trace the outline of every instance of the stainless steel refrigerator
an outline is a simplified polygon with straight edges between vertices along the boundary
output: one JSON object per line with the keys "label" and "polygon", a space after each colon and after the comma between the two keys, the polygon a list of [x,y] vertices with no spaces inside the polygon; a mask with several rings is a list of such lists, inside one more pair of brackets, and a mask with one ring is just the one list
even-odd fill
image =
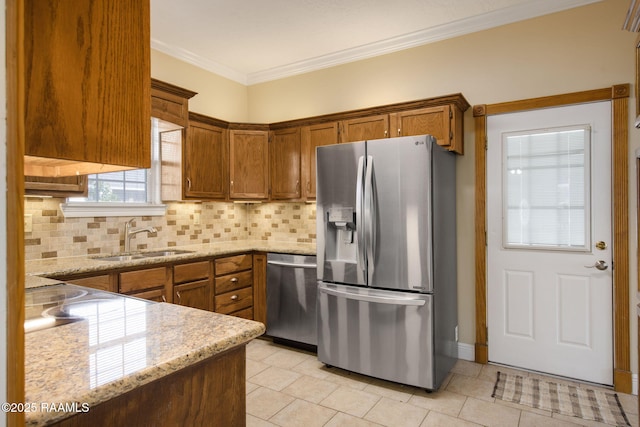
{"label": "stainless steel refrigerator", "polygon": [[429,389],[437,389],[457,360],[456,198],[455,155],[437,145],[432,135],[393,138],[317,147],[317,183],[318,359],[326,364],[382,379]]}

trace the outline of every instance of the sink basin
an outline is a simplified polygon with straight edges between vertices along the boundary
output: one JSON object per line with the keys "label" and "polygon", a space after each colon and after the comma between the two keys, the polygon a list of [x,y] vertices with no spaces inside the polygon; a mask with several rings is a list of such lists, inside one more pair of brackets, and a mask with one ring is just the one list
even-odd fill
{"label": "sink basin", "polygon": [[139,254],[136,254],[132,255],[115,255],[107,256],[95,257],[94,259],[102,261],[127,261],[145,258],[141,255]]}
{"label": "sink basin", "polygon": [[163,250],[159,251],[147,252],[140,254],[143,257],[157,257],[170,256],[184,254],[191,253],[194,251],[182,250]]}
{"label": "sink basin", "polygon": [[141,259],[157,257],[163,257],[184,254],[191,253],[194,251],[183,250],[179,250],[163,250],[140,253],[132,254],[120,254],[104,256],[100,256],[93,258],[100,261],[111,261],[120,262]]}

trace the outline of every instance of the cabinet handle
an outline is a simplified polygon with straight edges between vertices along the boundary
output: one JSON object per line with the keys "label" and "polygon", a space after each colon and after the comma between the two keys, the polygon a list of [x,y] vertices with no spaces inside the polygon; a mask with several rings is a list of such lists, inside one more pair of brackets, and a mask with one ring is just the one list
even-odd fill
{"label": "cabinet handle", "polygon": [[298,195],[300,192],[300,182],[298,179],[296,182],[296,190],[295,190]]}
{"label": "cabinet handle", "polygon": [[234,182],[232,179],[230,182],[231,191],[233,192]]}
{"label": "cabinet handle", "polygon": [[178,304],[180,304],[181,300],[181,298],[180,291],[178,291],[177,290],[176,295],[178,299]]}
{"label": "cabinet handle", "polygon": [[397,130],[397,135],[400,136],[401,136],[401,130],[399,127]]}
{"label": "cabinet handle", "polygon": [[187,178],[187,186],[188,190],[191,190],[191,182],[190,178]]}
{"label": "cabinet handle", "polygon": [[238,282],[238,278],[234,277],[229,280],[234,283]]}
{"label": "cabinet handle", "polygon": [[384,137],[387,137],[388,136],[388,132],[386,129],[384,132]]}
{"label": "cabinet handle", "polygon": [[234,301],[238,299],[238,295],[233,295],[229,298]]}
{"label": "cabinet handle", "polygon": [[162,294],[161,297],[162,302],[167,302],[166,298],[164,294]]}

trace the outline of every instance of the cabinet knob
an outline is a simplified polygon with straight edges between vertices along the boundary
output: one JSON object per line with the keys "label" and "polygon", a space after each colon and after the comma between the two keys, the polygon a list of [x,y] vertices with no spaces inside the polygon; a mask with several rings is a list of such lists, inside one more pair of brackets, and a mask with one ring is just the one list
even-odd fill
{"label": "cabinet knob", "polygon": [[233,295],[229,298],[234,301],[238,299],[238,295]]}
{"label": "cabinet knob", "polygon": [[234,283],[238,282],[238,278],[234,277],[229,280]]}

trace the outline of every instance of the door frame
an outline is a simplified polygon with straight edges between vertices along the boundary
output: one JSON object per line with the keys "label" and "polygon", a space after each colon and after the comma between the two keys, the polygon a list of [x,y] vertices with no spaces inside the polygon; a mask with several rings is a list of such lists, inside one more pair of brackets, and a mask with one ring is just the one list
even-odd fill
{"label": "door frame", "polygon": [[621,84],[606,88],[502,103],[474,105],[473,110],[475,129],[475,293],[476,328],[475,361],[484,364],[488,363],[487,292],[487,246],[486,237],[487,223],[486,200],[486,182],[487,116],[545,108],[604,101],[612,101],[612,199],[613,271],[613,369],[614,389],[619,392],[632,393],[632,380],[630,355],[629,270],[629,235],[628,208],[629,204],[628,171],[628,99],[630,95],[630,84]]}

